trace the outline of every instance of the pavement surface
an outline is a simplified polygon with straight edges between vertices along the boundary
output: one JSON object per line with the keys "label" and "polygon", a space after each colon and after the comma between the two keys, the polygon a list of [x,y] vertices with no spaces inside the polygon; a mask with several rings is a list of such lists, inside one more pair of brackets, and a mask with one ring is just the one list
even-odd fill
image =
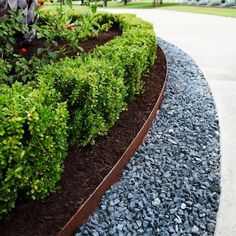
{"label": "pavement surface", "polygon": [[153,23],[156,32],[158,36],[182,49],[192,57],[200,67],[204,74],[208,82],[214,97],[219,117],[221,133],[221,186],[222,190],[220,203],[220,207],[217,218],[217,226],[215,236],[236,236],[236,19],[232,18],[214,16],[162,10],[150,9],[152,10],[128,9],[105,9],[105,11],[116,13],[134,13],[139,17]]}

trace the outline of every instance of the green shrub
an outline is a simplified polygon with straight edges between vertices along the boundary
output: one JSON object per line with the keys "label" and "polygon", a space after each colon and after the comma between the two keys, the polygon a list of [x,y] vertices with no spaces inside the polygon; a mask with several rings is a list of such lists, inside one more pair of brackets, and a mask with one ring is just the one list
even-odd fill
{"label": "green shrub", "polygon": [[16,199],[22,198],[35,199],[44,197],[54,190],[63,169],[63,160],[65,156],[67,148],[67,122],[68,114],[66,108],[66,103],[58,103],[58,96],[54,89],[50,89],[41,83],[38,89],[34,89],[29,86],[23,86],[17,83],[10,87],[3,85],[0,88],[0,118],[1,122],[0,129],[0,215],[14,207]]}
{"label": "green shrub", "polygon": [[75,60],[68,59],[57,64],[46,66],[39,76],[39,80],[51,84],[62,94],[62,98],[68,102],[68,106],[70,113],[70,130],[72,143],[75,142],[79,142],[83,146],[93,141],[96,136],[105,134],[112,125],[118,120],[120,112],[125,109],[125,101],[126,89],[123,82],[123,76],[124,72],[122,66],[116,63],[112,64],[104,58],[103,60],[89,56]]}
{"label": "green shrub", "polygon": [[[126,93],[126,89],[123,82],[123,68],[117,63],[112,64],[107,60],[101,60],[90,57],[86,57],[86,62],[79,68],[77,80],[76,89],[73,90],[71,98],[72,106],[72,141],[80,141],[81,145],[85,145],[91,142],[99,135],[104,135],[108,130],[118,119],[120,114],[126,107],[124,100]],[[80,133],[80,136],[76,135]]]}
{"label": "green shrub", "polygon": [[44,67],[38,74],[39,81],[44,81],[54,87],[62,96],[62,101],[67,101],[70,114],[69,129],[70,127],[70,139],[72,143],[78,143],[82,146],[89,144],[99,135],[104,135],[108,130],[118,119],[121,112],[126,106],[126,102],[133,100],[137,94],[141,92],[143,85],[141,78],[144,73],[146,73],[150,65],[153,64],[156,54],[156,42],[154,32],[151,25],[133,16],[129,16],[105,14],[96,14],[98,20],[103,23],[110,20],[116,24],[120,23],[120,27],[124,30],[122,36],[119,36],[102,46],[96,48],[94,52],[81,58],[71,59],[64,59],[59,62]]}
{"label": "green shrub", "polygon": [[148,70],[149,66],[153,64],[156,56],[156,41],[154,32],[152,26],[148,23],[141,20],[137,18],[132,15],[119,15],[120,22],[120,26],[123,30],[123,35],[112,40],[103,46],[97,48],[94,53],[94,56],[101,58],[104,57],[109,58],[113,63],[119,61],[125,71],[124,78],[124,82],[127,88],[127,95],[126,100],[129,101],[133,100],[136,95],[142,90],[143,84],[141,80],[142,75]]}
{"label": "green shrub", "polygon": [[[23,57],[16,57],[15,65],[5,58],[0,60],[0,195],[0,216],[15,206],[16,199],[38,199],[46,196],[55,189],[63,168],[63,161],[66,154],[68,133],[71,143],[77,143],[82,146],[92,143],[97,136],[106,134],[118,119],[120,114],[127,106],[127,102],[133,100],[137,94],[142,91],[143,83],[140,77],[148,71],[149,66],[153,64],[156,54],[156,41],[152,25],[131,15],[114,15],[102,13],[94,15],[89,21],[83,20],[84,34],[75,39],[70,29],[72,42],[95,34],[101,30],[107,30],[113,25],[123,30],[122,34],[104,45],[96,48],[92,53],[74,58],[65,58],[58,62],[52,62],[53,58],[45,61],[33,57],[28,61]],[[49,41],[57,38],[57,30],[51,36],[46,26],[40,33],[47,35]],[[69,21],[75,28],[79,18],[73,15],[65,19],[65,26]],[[55,30],[52,26],[55,22],[50,20],[50,29]],[[64,32],[59,33],[64,37],[70,36]],[[92,32],[88,29],[92,24]],[[18,82],[14,83],[15,79],[26,85]]]}

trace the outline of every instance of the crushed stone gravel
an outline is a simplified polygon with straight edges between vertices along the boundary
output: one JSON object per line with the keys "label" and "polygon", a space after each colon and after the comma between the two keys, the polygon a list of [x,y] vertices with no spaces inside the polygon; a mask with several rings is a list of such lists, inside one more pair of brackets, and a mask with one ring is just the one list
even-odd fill
{"label": "crushed stone gravel", "polygon": [[213,98],[203,74],[194,61],[186,54],[178,48],[159,38],[157,42],[166,54],[168,65],[168,81],[163,101],[157,118],[154,122],[144,142],[125,169],[122,174],[122,178],[109,189],[103,197],[98,208],[85,224],[77,230],[76,236],[87,235],[99,236],[112,235],[122,236],[141,235],[149,236],[159,235],[163,236],[192,235],[208,236],[214,234],[220,194],[220,135],[217,115]]}

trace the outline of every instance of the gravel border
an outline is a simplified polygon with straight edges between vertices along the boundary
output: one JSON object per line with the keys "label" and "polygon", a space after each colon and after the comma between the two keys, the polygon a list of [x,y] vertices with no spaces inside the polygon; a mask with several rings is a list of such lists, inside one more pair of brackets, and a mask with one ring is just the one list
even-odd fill
{"label": "gravel border", "polygon": [[218,210],[220,193],[220,148],[218,119],[212,95],[202,73],[196,64],[189,56],[179,49],[158,37],[158,44],[166,54],[168,65],[168,81],[164,97],[159,114],[140,149],[134,156],[123,172],[121,180],[110,188],[104,196],[97,210],[77,232],[75,236],[86,235],[100,236],[111,235],[125,236],[138,235],[159,235],[163,236],[174,235],[214,235],[216,216]]}

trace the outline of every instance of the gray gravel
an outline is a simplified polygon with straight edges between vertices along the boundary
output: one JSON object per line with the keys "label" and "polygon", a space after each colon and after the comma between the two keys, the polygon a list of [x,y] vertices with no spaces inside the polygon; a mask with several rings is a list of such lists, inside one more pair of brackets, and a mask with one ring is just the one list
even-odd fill
{"label": "gray gravel", "polygon": [[107,191],[98,208],[85,225],[78,229],[76,236],[85,235],[101,236],[108,235],[128,236],[135,235],[159,235],[164,236],[173,235],[214,235],[216,216],[219,204],[220,184],[220,164],[219,131],[218,120],[212,95],[201,71],[192,59],[182,51],[174,46],[158,38],[159,44],[166,54],[169,68],[168,75],[168,82],[163,102],[159,114],[143,144],[123,172],[121,180],[115,184]]}

